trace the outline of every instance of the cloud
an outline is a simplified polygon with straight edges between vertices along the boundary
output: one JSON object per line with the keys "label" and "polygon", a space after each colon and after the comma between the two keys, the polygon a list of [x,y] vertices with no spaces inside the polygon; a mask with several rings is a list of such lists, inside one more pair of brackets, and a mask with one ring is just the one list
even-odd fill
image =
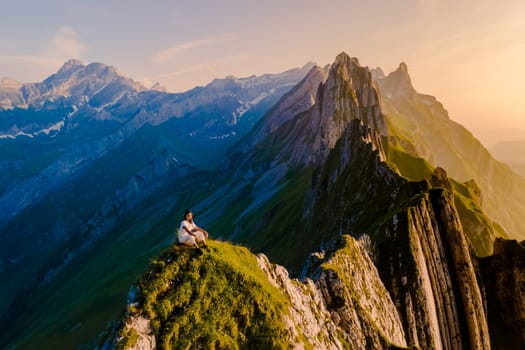
{"label": "cloud", "polygon": [[45,51],[49,56],[54,57],[59,57],[63,59],[74,58],[80,58],[84,54],[87,49],[87,45],[83,42],[78,34],[72,27],[68,26],[63,26],[58,29],[58,31],[53,37],[50,41]]}
{"label": "cloud", "polygon": [[177,55],[183,52],[190,51],[197,48],[207,46],[211,46],[228,42],[232,41],[233,39],[232,35],[224,35],[203,39],[195,40],[179,44],[153,53],[152,56],[152,61],[156,63],[167,61],[173,59]]}
{"label": "cloud", "polygon": [[170,72],[157,75],[149,79],[162,79],[166,78],[173,77],[183,74],[197,71],[207,69],[209,69],[210,65],[210,63],[202,63],[198,64],[192,65],[191,66],[175,71]]}
{"label": "cloud", "polygon": [[202,63],[198,63],[178,70],[166,73],[160,74],[147,79],[155,81],[158,79],[162,79],[169,78],[188,73],[203,70],[205,70],[211,73],[215,73],[215,65],[226,62],[238,61],[245,59],[249,56],[241,53],[239,54],[231,55],[220,58],[206,62]]}

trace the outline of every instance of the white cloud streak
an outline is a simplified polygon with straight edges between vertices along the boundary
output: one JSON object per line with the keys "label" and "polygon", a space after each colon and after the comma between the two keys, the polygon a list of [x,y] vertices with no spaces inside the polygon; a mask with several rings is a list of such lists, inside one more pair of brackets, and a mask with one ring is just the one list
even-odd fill
{"label": "white cloud streak", "polygon": [[192,72],[203,70],[206,70],[210,72],[215,72],[214,65],[220,64],[220,63],[236,61],[246,59],[248,56],[245,54],[237,54],[223,57],[218,59],[206,62],[196,64],[174,71],[157,75],[152,77],[147,78],[148,80],[155,81],[161,79],[169,78]]}
{"label": "white cloud streak", "polygon": [[185,52],[193,50],[200,47],[211,46],[233,41],[233,35],[224,35],[203,39],[199,39],[183,43],[164,49],[157,51],[152,54],[152,61],[156,63],[167,61],[171,60],[179,54]]}

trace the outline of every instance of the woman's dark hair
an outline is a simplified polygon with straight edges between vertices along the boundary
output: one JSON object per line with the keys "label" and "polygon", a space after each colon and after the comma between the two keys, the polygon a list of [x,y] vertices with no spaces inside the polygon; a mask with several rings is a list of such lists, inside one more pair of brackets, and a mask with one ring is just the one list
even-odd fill
{"label": "woman's dark hair", "polygon": [[183,220],[186,220],[186,216],[190,213],[192,213],[192,211],[190,210],[186,210],[183,217]]}

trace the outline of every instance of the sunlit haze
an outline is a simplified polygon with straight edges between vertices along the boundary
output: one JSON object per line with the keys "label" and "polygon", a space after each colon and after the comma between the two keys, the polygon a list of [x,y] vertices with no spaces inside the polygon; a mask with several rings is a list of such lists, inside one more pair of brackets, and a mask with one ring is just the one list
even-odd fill
{"label": "sunlit haze", "polygon": [[436,96],[447,108],[452,118],[480,135],[494,129],[513,130],[513,139],[525,139],[525,91],[522,87],[525,77],[522,66],[525,61],[525,2],[516,0],[502,1],[489,0],[473,1],[432,0],[370,1],[175,1],[71,0],[35,1],[7,0],[2,2],[0,18],[0,76],[7,76],[23,82],[40,81],[54,72],[69,58],[78,58],[87,63],[97,61],[115,66],[125,75],[149,85],[158,82],[171,91],[182,91],[228,75],[245,76],[280,72],[313,61],[320,65],[330,64],[339,52],[344,51],[370,67],[379,66],[387,73],[395,69],[401,61],[406,62],[417,91]]}

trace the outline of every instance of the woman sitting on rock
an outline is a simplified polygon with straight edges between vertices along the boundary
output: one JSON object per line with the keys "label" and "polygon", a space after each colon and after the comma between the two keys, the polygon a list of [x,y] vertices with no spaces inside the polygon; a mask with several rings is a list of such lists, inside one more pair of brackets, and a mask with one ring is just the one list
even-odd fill
{"label": "woman sitting on rock", "polygon": [[201,228],[196,225],[193,220],[193,215],[191,211],[187,210],[184,215],[183,221],[181,222],[180,227],[178,231],[178,239],[181,244],[191,245],[200,250],[200,248],[197,242],[202,243],[204,248],[207,248],[206,241],[208,237],[208,232]]}

